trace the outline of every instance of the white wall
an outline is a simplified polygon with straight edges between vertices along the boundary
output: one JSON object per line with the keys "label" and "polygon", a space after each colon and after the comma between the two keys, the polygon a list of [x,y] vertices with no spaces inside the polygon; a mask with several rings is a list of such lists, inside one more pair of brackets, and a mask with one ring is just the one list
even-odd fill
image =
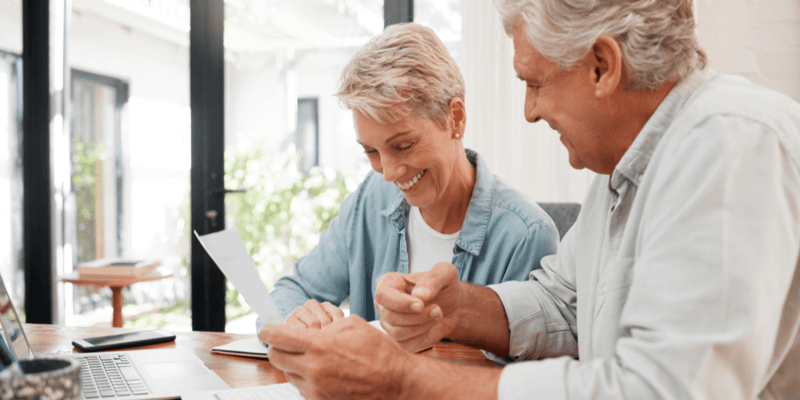
{"label": "white wall", "polygon": [[719,72],[743,75],[754,82],[788,95],[800,102],[800,0],[696,0],[696,14],[699,40],[707,52],[711,67]]}
{"label": "white wall", "polygon": [[22,6],[20,0],[0,0],[0,50],[17,54],[21,54],[22,48],[22,32],[21,28],[22,14]]}
{"label": "white wall", "polygon": [[[461,65],[467,84],[468,131],[464,143],[482,153],[493,170],[536,201],[580,201],[594,173],[574,170],[568,164],[565,150],[552,130],[544,123],[530,124],[524,121],[523,112],[524,86],[516,77],[512,67],[513,45],[502,28],[491,1],[465,1],[463,5],[463,59]],[[758,83],[800,100],[800,0],[700,0],[696,3],[699,40],[708,53],[710,66],[718,72],[741,74]]]}
{"label": "white wall", "polygon": [[487,161],[492,171],[537,202],[582,202],[586,188],[594,174],[587,170],[577,171],[571,168],[568,163],[566,150],[560,142],[557,134],[543,122],[532,124],[525,121],[523,113],[524,84],[517,79],[513,66],[513,45],[503,30],[495,9],[491,1],[466,1],[462,9],[464,25],[462,43],[463,58],[460,65],[466,81],[467,130],[464,142],[466,146],[478,151]]}
{"label": "white wall", "polygon": [[[236,140],[263,141],[274,151],[281,151],[286,144],[294,141],[293,132],[288,122],[288,102],[301,98],[318,98],[319,148],[320,164],[346,172],[352,172],[367,161],[362,149],[357,144],[350,111],[342,108],[334,94],[338,89],[338,81],[342,69],[356,49],[343,49],[296,54],[291,64],[296,77],[296,83],[292,91],[287,88],[286,77],[287,63],[283,54],[269,53],[235,55],[226,66],[226,147],[236,146]],[[293,100],[286,100],[291,95]]]}

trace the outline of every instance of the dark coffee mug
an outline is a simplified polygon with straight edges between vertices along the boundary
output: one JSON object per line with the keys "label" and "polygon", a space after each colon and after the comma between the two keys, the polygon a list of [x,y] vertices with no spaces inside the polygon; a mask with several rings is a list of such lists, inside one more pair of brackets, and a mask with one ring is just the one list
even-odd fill
{"label": "dark coffee mug", "polygon": [[24,360],[20,360],[19,364],[23,374],[12,374],[0,380],[0,399],[54,399],[66,400],[79,399],[81,390],[79,377],[80,373],[80,361],[73,358],[49,356],[47,357]]}

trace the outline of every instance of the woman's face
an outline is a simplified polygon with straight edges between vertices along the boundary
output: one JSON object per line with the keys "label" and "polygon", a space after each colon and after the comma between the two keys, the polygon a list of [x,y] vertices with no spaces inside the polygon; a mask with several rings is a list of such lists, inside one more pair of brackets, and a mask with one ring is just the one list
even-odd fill
{"label": "woman's face", "polygon": [[464,155],[460,140],[454,136],[458,132],[463,138],[463,130],[453,123],[452,111],[444,129],[432,120],[410,115],[394,123],[384,124],[356,111],[354,117],[357,140],[363,147],[373,169],[384,176],[385,180],[392,182],[403,192],[407,201],[412,205],[423,209],[427,207],[447,205],[452,196],[448,196],[448,187],[450,182],[464,171],[458,171],[458,157]]}

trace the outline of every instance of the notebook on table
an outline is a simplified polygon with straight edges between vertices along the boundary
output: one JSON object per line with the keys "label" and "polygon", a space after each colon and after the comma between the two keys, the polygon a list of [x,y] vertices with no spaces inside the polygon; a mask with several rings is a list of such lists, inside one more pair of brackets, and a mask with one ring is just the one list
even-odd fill
{"label": "notebook on table", "polygon": [[[118,398],[134,400],[153,399],[178,399],[184,392],[203,390],[221,390],[230,389],[229,385],[204,365],[203,361],[188,349],[171,348],[140,350],[104,352],[80,354],[76,353],[62,355],[80,359],[82,363],[81,374],[82,391],[81,398],[90,400],[99,399],[105,400]],[[0,329],[3,338],[19,359],[31,358],[35,357],[17,313],[1,276],[0,277]]]}

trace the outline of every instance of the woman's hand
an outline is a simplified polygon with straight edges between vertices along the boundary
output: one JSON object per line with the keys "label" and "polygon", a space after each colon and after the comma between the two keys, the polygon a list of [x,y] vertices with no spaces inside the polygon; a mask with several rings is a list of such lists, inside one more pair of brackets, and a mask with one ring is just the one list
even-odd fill
{"label": "woman's hand", "polygon": [[319,329],[345,317],[343,311],[338,307],[329,302],[318,303],[316,300],[310,299],[303,305],[296,308],[286,320],[284,324],[293,327],[312,329]]}

